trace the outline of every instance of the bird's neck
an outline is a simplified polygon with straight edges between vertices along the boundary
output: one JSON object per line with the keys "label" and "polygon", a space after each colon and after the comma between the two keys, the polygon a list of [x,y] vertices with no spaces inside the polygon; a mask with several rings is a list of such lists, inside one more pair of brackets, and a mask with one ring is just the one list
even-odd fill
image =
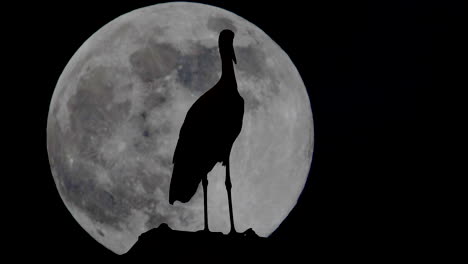
{"label": "bird's neck", "polygon": [[223,59],[222,62],[222,72],[221,79],[225,81],[236,82],[235,74],[234,69],[233,61],[230,59]]}

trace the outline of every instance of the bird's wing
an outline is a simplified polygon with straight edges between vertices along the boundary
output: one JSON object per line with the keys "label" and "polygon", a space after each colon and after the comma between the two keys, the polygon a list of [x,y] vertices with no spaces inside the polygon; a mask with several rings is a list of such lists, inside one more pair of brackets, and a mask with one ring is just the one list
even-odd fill
{"label": "bird's wing", "polygon": [[201,110],[204,105],[197,102],[189,109],[183,124],[180,130],[179,137],[174,154],[173,159],[173,163],[175,163],[179,160],[187,158],[181,156],[191,156],[190,159],[196,159],[197,151],[201,151],[203,147],[203,144],[207,142],[210,138],[210,134],[214,132],[213,123],[208,120],[210,120],[209,116],[200,116],[200,113],[206,114],[206,111]]}
{"label": "bird's wing", "polygon": [[174,166],[171,181],[169,196],[169,202],[171,203],[177,200],[184,202],[188,202],[195,193],[200,182],[212,168],[216,162],[211,154],[209,142],[213,129],[213,123],[209,122],[212,118],[205,110],[209,108],[204,108],[203,104],[199,104],[195,103],[188,112],[181,128],[173,159]]}

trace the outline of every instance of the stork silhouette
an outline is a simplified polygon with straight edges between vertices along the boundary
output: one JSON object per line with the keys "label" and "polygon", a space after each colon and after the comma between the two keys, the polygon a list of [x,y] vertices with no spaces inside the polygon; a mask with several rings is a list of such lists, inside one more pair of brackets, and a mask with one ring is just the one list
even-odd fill
{"label": "stork silhouette", "polygon": [[207,192],[208,181],[207,174],[212,170],[216,163],[221,162],[226,168],[225,184],[228,197],[231,230],[229,234],[237,234],[234,224],[231,193],[230,164],[229,159],[232,146],[235,140],[241,131],[244,112],[244,101],[238,91],[233,62],[237,64],[233,46],[234,33],[230,30],[224,30],[220,32],[218,43],[222,64],[222,75],[216,85],[202,95],[192,106],[189,110],[182,125],[173,158],[174,164],[169,193],[169,201],[171,205],[177,200],[184,203],[189,201],[195,193],[201,180],[204,194],[204,231],[209,232],[208,223]]}

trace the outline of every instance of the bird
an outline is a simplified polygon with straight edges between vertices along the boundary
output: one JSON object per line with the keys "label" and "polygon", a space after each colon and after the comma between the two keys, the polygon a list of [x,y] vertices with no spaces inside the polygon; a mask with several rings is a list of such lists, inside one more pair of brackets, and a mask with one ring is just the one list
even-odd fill
{"label": "bird", "polygon": [[219,80],[214,86],[199,97],[189,109],[182,124],[173,157],[173,168],[169,193],[169,202],[172,206],[176,200],[184,203],[189,202],[196,192],[201,181],[204,197],[204,231],[209,232],[208,221],[207,194],[208,174],[218,162],[225,167],[225,184],[228,198],[230,219],[230,229],[229,234],[237,234],[234,223],[231,192],[232,186],[230,174],[230,155],[233,144],[242,130],[244,111],[244,98],[239,94],[233,63],[237,64],[233,43],[235,34],[230,29],[224,29],[219,34],[218,43],[221,60],[221,76]]}

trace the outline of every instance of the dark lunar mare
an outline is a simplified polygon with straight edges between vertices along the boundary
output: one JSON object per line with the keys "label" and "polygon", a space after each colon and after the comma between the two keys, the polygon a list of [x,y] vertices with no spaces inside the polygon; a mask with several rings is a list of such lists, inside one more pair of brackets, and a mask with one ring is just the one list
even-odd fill
{"label": "dark lunar mare", "polygon": [[[158,111],[164,108],[171,99],[166,89],[148,88],[143,102],[145,111],[130,115],[131,101],[127,100],[120,103],[114,103],[107,108],[108,102],[113,100],[118,89],[132,89],[132,86],[119,88],[119,83],[113,78],[115,71],[124,76],[131,75],[127,71],[109,67],[101,66],[88,69],[78,83],[75,94],[71,96],[66,105],[70,114],[70,124],[68,129],[60,127],[60,122],[57,117],[58,105],[52,110],[56,117],[48,119],[48,143],[49,159],[57,186],[64,200],[69,206],[74,207],[94,221],[121,231],[125,219],[131,216],[133,209],[142,210],[152,205],[157,206],[160,202],[153,195],[156,188],[168,185],[169,175],[163,170],[152,171],[142,162],[133,165],[124,158],[127,152],[124,152],[115,158],[106,157],[101,149],[117,130],[127,122],[132,126],[137,128],[143,134],[137,137],[124,139],[128,144],[133,153],[142,157],[148,156],[155,149],[160,148],[158,139],[163,135],[168,133],[169,125],[166,121],[156,126],[147,121],[150,111]],[[146,224],[148,228],[153,228],[164,222],[170,222],[167,216],[152,211],[149,215],[149,220]],[[156,155],[155,160],[163,168],[170,168],[173,159],[163,155]],[[99,170],[106,171],[112,183],[108,186],[101,184],[98,179]],[[161,79],[156,79],[151,82],[162,88],[166,85]],[[136,182],[141,182],[145,193],[138,193]],[[188,220],[180,219],[186,226],[192,217],[190,213]],[[138,73],[139,68],[132,68],[132,72]],[[177,212],[183,209],[174,208]],[[72,158],[73,162],[68,161]]]}
{"label": "dark lunar mare", "polygon": [[244,101],[237,89],[237,84],[232,61],[236,62],[233,45],[234,33],[230,30],[223,30],[219,37],[219,47],[222,63],[222,76],[216,85],[201,96],[192,106],[188,112],[181,128],[173,159],[174,167],[170,186],[169,201],[172,205],[176,200],[186,203],[192,198],[201,182],[204,190],[205,231],[208,231],[207,202],[207,186],[208,182],[207,175],[213,168],[217,162],[221,162],[226,168],[226,178],[225,182],[228,195],[231,225],[231,233],[236,233],[233,220],[229,158],[233,143],[241,131],[244,111]]}

